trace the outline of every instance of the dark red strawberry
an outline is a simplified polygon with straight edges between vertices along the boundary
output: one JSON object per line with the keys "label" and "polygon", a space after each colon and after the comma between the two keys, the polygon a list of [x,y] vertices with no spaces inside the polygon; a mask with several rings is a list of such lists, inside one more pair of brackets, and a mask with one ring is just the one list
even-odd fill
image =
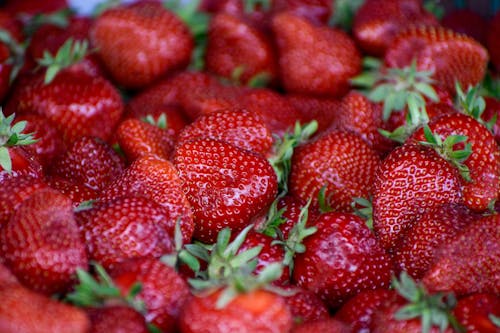
{"label": "dark red strawberry", "polygon": [[481,43],[482,45],[486,45],[486,37],[489,29],[489,25],[486,19],[476,12],[470,9],[458,9],[447,13],[441,20],[441,25],[454,31],[463,34],[467,35]]}
{"label": "dark red strawberry", "polygon": [[353,28],[353,34],[361,48],[366,52],[372,55],[383,56],[385,52],[397,34],[409,25],[438,25],[438,20],[425,10],[420,0],[387,0],[382,2],[375,0],[366,0],[355,14]]}
{"label": "dark red strawberry", "polygon": [[275,15],[280,12],[290,12],[297,16],[305,18],[315,24],[322,25],[327,24],[334,10],[334,3],[327,0],[272,0],[272,13]]}
{"label": "dark red strawberry", "polygon": [[[268,36],[263,33],[241,18],[224,13],[218,13],[210,20],[205,58],[205,65],[208,72],[230,79],[236,79],[240,83],[245,85],[258,75],[265,75],[266,80],[271,81],[275,81],[277,77],[277,66],[275,52]],[[235,73],[239,76],[234,78]]]}
{"label": "dark red strawberry", "polygon": [[392,268],[391,260],[379,244],[362,219],[352,214],[346,213],[326,213],[319,216],[312,224],[318,231],[304,240],[305,252],[296,255],[293,277],[298,285],[317,294],[332,308],[336,308],[358,293],[364,290],[383,288],[389,285]]}
{"label": "dark red strawberry", "polygon": [[144,1],[133,4],[122,5],[107,10],[96,19],[91,31],[91,39],[96,48],[101,59],[113,78],[119,85],[129,88],[138,88],[146,86],[165,74],[175,69],[184,67],[189,64],[193,45],[193,41],[187,26],[175,15],[166,9],[161,3],[153,1]]}
{"label": "dark red strawberry", "polygon": [[290,310],[295,323],[298,324],[319,321],[329,318],[329,314],[327,306],[325,304],[317,295],[310,291],[299,287],[292,286],[288,288],[293,294],[284,298]]}
{"label": "dark red strawberry", "polygon": [[353,41],[347,34],[340,30],[327,27],[316,27],[306,20],[287,12],[276,15],[273,19],[272,27],[275,35],[279,51],[279,61],[280,73],[283,86],[288,92],[318,95],[338,96],[346,93],[349,85],[348,80],[361,70],[361,57]]}
{"label": "dark red strawberry", "polygon": [[327,318],[329,319],[324,319],[312,322],[308,322],[298,325],[290,332],[295,333],[313,333],[317,332],[332,333],[347,333],[351,332],[348,326],[344,323],[336,319],[332,318]]}
{"label": "dark red strawberry", "polygon": [[119,155],[106,143],[95,137],[82,136],[75,140],[65,153],[56,160],[52,166],[51,170],[51,174],[71,181],[75,183],[84,185],[95,191],[100,191],[115,178],[119,176],[124,169],[124,164]]}
{"label": "dark red strawberry", "polygon": [[490,24],[489,29],[487,36],[487,45],[489,54],[491,58],[491,61],[498,72],[500,72],[500,48],[497,41],[497,37],[500,32],[500,12],[498,12],[492,19]]}
{"label": "dark red strawberry", "polygon": [[235,231],[239,231],[251,222],[251,219],[270,205],[277,193],[277,180],[275,172],[265,157],[259,154],[238,148],[228,143],[211,139],[201,139],[193,141],[186,142],[176,147],[173,158],[174,164],[178,171],[187,197],[193,209],[195,222],[195,230],[194,237],[205,242],[213,242],[218,232],[228,226]]}
{"label": "dark red strawberry", "polygon": [[175,223],[179,220],[184,244],[190,243],[194,228],[193,215],[190,204],[183,191],[182,184],[177,171],[169,161],[151,155],[139,158],[132,163],[122,174],[105,188],[100,195],[102,199],[110,200],[122,197],[142,197],[159,204],[164,208],[163,214],[166,214],[167,220],[164,228],[172,238],[174,237]]}
{"label": "dark red strawberry", "polygon": [[116,306],[108,306],[101,308],[91,308],[86,311],[91,323],[91,333],[121,333],[123,332],[144,333],[149,333],[144,317],[138,311],[126,306],[114,305]]}
{"label": "dark red strawberry", "polygon": [[470,333],[494,333],[498,332],[498,327],[491,321],[491,316],[500,316],[500,297],[492,294],[472,294],[472,295],[461,298],[457,303],[454,313],[459,323]]}
{"label": "dark red strawberry", "polygon": [[374,230],[382,246],[387,249],[392,249],[396,246],[399,239],[413,224],[425,212],[435,207],[449,203],[458,203],[461,199],[461,180],[458,170],[445,160],[432,148],[417,144],[408,144],[396,148],[384,159],[376,173],[373,188],[373,220]]}
{"label": "dark red strawberry", "polygon": [[5,10],[10,13],[14,16],[18,14],[27,14],[32,15],[46,13],[51,13],[60,10],[68,8],[68,4],[67,0],[53,0],[45,1],[41,2],[36,0],[26,0],[20,1],[12,0],[8,0],[4,6]]}
{"label": "dark red strawberry", "polygon": [[133,197],[129,198],[120,198],[108,201],[95,201],[90,208],[82,210],[77,213],[77,219],[89,254],[89,258],[100,263],[106,268],[110,268],[117,264],[133,258],[148,257],[159,257],[163,254],[173,252],[173,240],[164,227],[168,223],[167,216],[161,206],[154,202],[141,197]]}
{"label": "dark red strawberry", "polygon": [[77,207],[82,203],[87,201],[94,200],[98,198],[98,194],[96,191],[85,185],[77,183],[74,183],[70,180],[64,178],[56,177],[47,177],[46,182],[51,188],[55,189],[69,197],[73,201],[73,206]]}
{"label": "dark red strawberry", "polygon": [[453,240],[442,245],[437,251],[436,259],[431,267],[424,276],[422,281],[430,290],[447,291],[452,291],[459,295],[482,292],[496,294],[500,293],[500,227],[500,215],[496,214],[479,219],[462,230]]}
{"label": "dark red strawberry", "polygon": [[336,210],[350,211],[353,197],[367,197],[371,193],[375,172],[380,162],[378,154],[364,141],[356,134],[343,131],[330,131],[310,142],[298,147],[295,151],[292,158],[292,168],[289,181],[290,193],[304,200],[312,199],[312,207],[318,207],[318,194],[322,187],[326,186],[326,195],[329,199],[330,205]]}
{"label": "dark red strawberry", "polygon": [[291,105],[297,110],[300,115],[300,119],[305,123],[308,123],[314,120],[316,120],[318,124],[318,128],[317,133],[320,133],[329,127],[336,118],[340,104],[338,100],[330,98],[318,98],[306,95],[290,94],[285,96]]}
{"label": "dark red strawberry", "polygon": [[90,322],[84,311],[41,294],[37,293],[19,285],[2,285],[0,288],[0,296],[2,300],[0,303],[0,331],[7,333],[18,333],[22,332],[39,333],[65,333],[69,332],[80,333],[87,333],[90,329]]}
{"label": "dark red strawberry", "polygon": [[10,218],[9,222],[0,229],[0,237],[2,245],[0,249],[1,255],[5,263],[23,284],[34,290],[49,294],[65,291],[72,285],[75,272],[79,268],[86,269],[88,264],[85,246],[82,241],[74,216],[72,203],[70,199],[54,190],[48,189],[40,189],[20,204]]}
{"label": "dark red strawberry", "polygon": [[485,75],[488,62],[488,54],[486,49],[474,39],[445,28],[429,26],[422,26],[418,27],[409,27],[397,35],[386,52],[385,59],[386,66],[400,68],[410,65],[416,59],[417,70],[428,71],[433,71],[433,79],[451,93],[455,92],[455,82],[458,81],[462,87],[467,87],[477,85]]}

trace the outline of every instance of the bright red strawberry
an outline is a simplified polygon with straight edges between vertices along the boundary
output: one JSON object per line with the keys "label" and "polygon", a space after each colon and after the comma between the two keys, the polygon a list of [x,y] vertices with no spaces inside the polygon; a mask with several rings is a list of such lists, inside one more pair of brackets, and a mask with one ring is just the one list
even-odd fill
{"label": "bright red strawberry", "polygon": [[312,199],[312,207],[318,207],[318,195],[322,187],[326,186],[326,195],[329,199],[330,205],[336,210],[350,211],[353,197],[368,197],[372,190],[372,186],[376,169],[380,163],[380,159],[375,151],[357,135],[349,132],[341,131],[330,131],[310,142],[298,147],[295,151],[292,160],[292,168],[289,181],[290,193],[304,200]]}
{"label": "bright red strawberry", "polygon": [[193,41],[187,26],[176,16],[165,8],[161,3],[152,1],[144,1],[133,4],[123,5],[109,9],[100,15],[95,21],[91,33],[91,38],[104,64],[113,78],[119,85],[129,88],[140,88],[146,86],[165,74],[175,69],[184,67],[189,63],[193,46]]}
{"label": "bright red strawberry", "polygon": [[481,215],[473,213],[461,204],[446,204],[428,209],[425,213],[415,220],[413,227],[411,227],[398,244],[395,253],[394,260],[399,269],[406,272],[415,279],[421,279],[425,273],[430,267],[436,256],[439,246],[454,238],[463,228],[477,220]]}
{"label": "bright red strawberry", "polygon": [[138,311],[126,306],[115,305],[113,306],[108,306],[101,308],[91,308],[86,311],[91,323],[91,333],[121,333],[123,332],[144,333],[149,333],[144,317]]}
{"label": "bright red strawberry", "polygon": [[193,209],[195,222],[195,230],[194,237],[205,242],[213,242],[218,232],[228,226],[235,231],[239,231],[251,222],[251,219],[270,205],[277,194],[277,180],[275,172],[269,162],[262,155],[235,147],[228,143],[211,139],[201,139],[193,141],[186,142],[176,147],[173,158],[174,164],[178,171],[187,197]]}
{"label": "bright red strawberry", "polygon": [[427,211],[443,204],[461,202],[461,180],[458,170],[445,160],[432,148],[417,144],[407,144],[396,148],[384,159],[376,173],[375,181],[373,187],[373,218],[374,230],[382,246],[389,250],[395,247],[399,239],[414,223],[423,214]]}
{"label": "bright red strawberry", "polygon": [[433,77],[436,82],[452,93],[455,91],[455,84],[457,80],[462,87],[466,87],[477,85],[485,75],[488,62],[488,54],[486,49],[476,41],[468,36],[459,34],[442,27],[423,26],[419,27],[409,27],[397,35],[386,52],[385,59],[386,66],[400,68],[410,65],[416,59],[417,69],[423,71],[433,71]]}
{"label": "bright red strawberry", "polygon": [[81,136],[95,136],[105,140],[110,137],[122,114],[123,106],[119,93],[108,81],[100,77],[94,77],[83,71],[76,71],[66,70],[60,72],[50,84],[44,84],[44,76],[36,75],[20,80],[14,89],[6,107],[7,113],[26,114],[38,114],[46,117],[57,129],[62,135],[66,143],[71,142]]}
{"label": "bright red strawberry", "polygon": [[336,308],[358,293],[364,290],[383,288],[389,285],[392,268],[391,260],[379,244],[362,219],[352,214],[346,213],[326,213],[319,216],[312,224],[317,228],[317,232],[305,239],[303,243],[306,249],[304,253],[296,254],[293,277],[298,285],[317,294],[332,308]]}
{"label": "bright red strawberry", "polygon": [[110,271],[110,275],[116,285],[121,291],[123,295],[128,295],[133,284],[137,283],[141,283],[141,291],[135,298],[143,301],[146,309],[145,316],[147,322],[153,324],[163,332],[176,332],[177,326],[177,320],[184,304],[190,296],[190,292],[187,284],[174,269],[155,259],[147,258],[142,258],[125,262],[117,265],[114,269]]}
{"label": "bright red strawberry", "polygon": [[285,95],[285,97],[293,107],[297,110],[300,115],[300,119],[305,123],[308,123],[314,120],[316,120],[318,124],[318,128],[317,133],[320,133],[326,129],[335,121],[340,104],[338,100],[330,98],[319,98],[306,95],[292,94]]}
{"label": "bright red strawberry", "polygon": [[268,332],[285,333],[289,332],[292,326],[292,317],[282,297],[270,292],[261,290],[256,290],[248,293],[238,295],[228,304],[223,308],[218,308],[216,304],[220,296],[221,292],[216,292],[204,297],[192,297],[185,306],[182,313],[179,322],[181,333],[193,333],[202,331],[208,333],[221,333],[236,330],[243,333],[258,332]]}
{"label": "bright red strawberry", "polygon": [[500,72],[500,47],[497,41],[498,36],[500,33],[500,12],[496,12],[498,13],[493,17],[489,26],[489,30],[487,36],[487,45],[489,54],[491,58],[491,61],[498,72]]}
{"label": "bright red strawberry", "polygon": [[298,325],[290,332],[295,333],[314,333],[318,332],[327,333],[350,333],[351,331],[348,326],[344,323],[336,319],[332,318],[327,318],[329,319],[324,319],[312,322],[308,322]]}
{"label": "bright red strawberry", "polygon": [[[435,118],[428,124],[430,129],[434,135],[439,135],[443,141],[451,135],[462,135],[467,137],[467,141],[471,146],[472,154],[462,163],[469,169],[470,175],[470,180],[462,178],[462,194],[465,205],[471,209],[477,211],[483,211],[488,209],[488,205],[493,201],[498,199],[500,188],[500,152],[497,144],[492,134],[487,128],[471,117],[460,113],[448,114]],[[409,140],[425,141],[424,129],[418,129]]]}
{"label": "bright red strawberry", "polygon": [[86,201],[93,200],[97,199],[98,193],[94,190],[87,186],[82,184],[74,183],[70,180],[58,177],[47,177],[46,182],[51,188],[55,189],[69,197],[72,201],[75,207]]}
{"label": "bright red strawberry", "polygon": [[84,311],[35,292],[19,285],[2,285],[0,288],[0,296],[2,300],[0,303],[0,331],[6,333],[19,333],[23,332],[38,333],[65,333],[69,332],[78,333],[87,333],[90,329],[90,322]]}
{"label": "bright red strawberry", "polygon": [[366,52],[372,55],[383,56],[385,52],[397,34],[409,25],[432,25],[437,26],[439,21],[423,8],[421,1],[417,0],[386,0],[382,2],[375,0],[367,0],[359,9],[355,15],[353,26],[353,34],[360,47]]}
{"label": "bright red strawberry", "polygon": [[82,136],[75,140],[64,155],[60,156],[53,164],[50,172],[53,176],[57,176],[88,187],[95,191],[100,191],[115,178],[119,176],[124,169],[124,164],[119,155],[106,143],[95,137]]}
{"label": "bright red strawberry", "polygon": [[175,223],[179,220],[184,244],[190,243],[194,228],[193,215],[190,204],[183,191],[182,184],[177,171],[171,162],[151,155],[139,158],[132,163],[124,172],[104,189],[101,194],[102,199],[110,200],[121,197],[143,197],[159,204],[163,207],[167,218],[167,222],[164,227],[172,238],[174,237]]}
{"label": "bright red strawberry", "polygon": [[500,294],[500,215],[496,214],[479,219],[462,230],[453,241],[443,244],[437,251],[437,258],[422,280],[430,290],[447,291],[453,291],[458,295],[482,292],[496,294]]}
{"label": "bright red strawberry", "polygon": [[396,293],[394,291],[386,289],[377,289],[375,290],[366,290],[359,293],[347,301],[335,314],[335,318],[349,325],[349,326],[353,332],[369,332],[370,328],[372,325],[374,315],[377,310],[395,301],[396,297]]}
{"label": "bright red strawberry", "polygon": [[77,213],[77,219],[91,259],[100,263],[106,268],[110,268],[117,264],[133,258],[148,257],[159,257],[163,254],[173,252],[173,239],[164,228],[167,223],[167,216],[161,206],[154,202],[141,197],[132,197],[130,198],[120,198],[108,201],[95,201],[89,209],[82,210]]}
{"label": "bright red strawberry", "polygon": [[317,295],[310,291],[305,289],[293,286],[294,287],[288,287],[293,294],[284,298],[290,310],[295,323],[304,323],[324,320],[329,318],[329,312],[327,307],[325,304]]}
{"label": "bright red strawberry", "polygon": [[237,80],[242,84],[246,84],[257,75],[266,75],[266,79],[270,81],[275,81],[277,77],[277,66],[275,52],[269,38],[263,33],[241,18],[224,13],[218,13],[210,21],[205,59],[205,64],[207,71],[219,76],[232,79],[236,71],[239,72]]}
{"label": "bright red strawberry", "polygon": [[327,27],[316,27],[304,19],[287,12],[275,15],[272,25],[279,51],[279,64],[282,82],[285,89],[289,92],[317,95],[339,96],[347,92],[349,85],[348,80],[359,72],[361,68],[361,57],[353,41],[347,34],[340,30]]}
{"label": "bright red strawberry", "polygon": [[454,310],[454,314],[460,324],[470,333],[494,333],[498,332],[498,327],[491,320],[491,315],[499,317],[500,315],[500,297],[492,294],[474,294],[461,298],[457,303],[457,305]]}
{"label": "bright red strawberry", "polygon": [[20,282],[34,290],[48,294],[65,291],[72,285],[75,272],[79,268],[86,269],[88,264],[85,248],[80,236],[73,212],[72,201],[67,197],[54,190],[48,189],[40,189],[20,204],[9,220],[0,231],[1,246],[0,251],[4,262],[18,278]]}

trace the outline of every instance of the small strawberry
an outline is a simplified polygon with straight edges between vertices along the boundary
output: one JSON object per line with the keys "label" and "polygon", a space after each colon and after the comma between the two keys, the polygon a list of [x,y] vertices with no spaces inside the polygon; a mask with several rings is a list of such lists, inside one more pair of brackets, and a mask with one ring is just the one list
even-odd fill
{"label": "small strawberry", "polygon": [[277,192],[277,180],[273,169],[267,160],[262,155],[235,147],[226,142],[210,139],[201,139],[187,142],[176,147],[173,158],[175,166],[179,173],[187,197],[193,209],[195,222],[194,238],[207,242],[213,241],[219,231],[228,226],[237,232],[249,224],[252,218],[265,209],[272,203]]}
{"label": "small strawberry", "polygon": [[146,86],[165,74],[179,68],[185,67],[189,63],[193,46],[193,41],[187,26],[175,15],[156,1],[143,1],[133,4],[126,4],[106,10],[95,20],[90,34],[92,42],[98,50],[98,54],[113,78],[120,86],[137,89]]}
{"label": "small strawberry", "polygon": [[290,332],[295,333],[313,333],[317,332],[328,333],[350,333],[351,331],[348,326],[344,323],[334,318],[328,318],[312,322],[308,322],[298,325]]}
{"label": "small strawberry", "polygon": [[460,324],[470,333],[494,333],[498,332],[498,325],[495,324],[491,318],[493,316],[500,316],[500,298],[498,295],[490,294],[473,294],[458,300],[457,304],[454,310],[454,314]]}
{"label": "small strawberry", "polygon": [[34,290],[48,294],[65,291],[73,282],[73,276],[78,268],[86,269],[88,264],[84,245],[80,236],[73,212],[73,207],[70,199],[54,190],[48,189],[40,189],[20,204],[9,220],[0,231],[0,237],[2,245],[0,249],[2,259],[18,278],[20,282]]}
{"label": "small strawberry", "polygon": [[116,306],[109,306],[102,308],[91,308],[86,311],[91,323],[91,332],[96,333],[119,333],[123,332],[144,333],[148,333],[149,331],[142,314],[131,308],[126,306],[114,305]]}
{"label": "small strawberry", "polygon": [[316,27],[305,19],[285,12],[274,16],[272,25],[279,51],[279,65],[282,83],[286,91],[290,92],[317,95],[338,96],[347,92],[348,86],[348,80],[359,72],[361,68],[361,57],[353,41],[347,34],[340,30],[327,27]]}

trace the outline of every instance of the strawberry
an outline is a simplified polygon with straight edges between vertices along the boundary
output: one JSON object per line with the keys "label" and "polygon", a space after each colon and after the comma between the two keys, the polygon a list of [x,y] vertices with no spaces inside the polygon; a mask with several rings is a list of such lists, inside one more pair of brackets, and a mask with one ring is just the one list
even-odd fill
{"label": "strawberry", "polygon": [[85,185],[81,184],[74,183],[70,180],[64,178],[56,177],[48,177],[45,182],[52,188],[64,194],[69,197],[72,201],[74,207],[78,207],[82,203],[88,201],[97,199],[98,195],[96,191]]}
{"label": "strawberry", "polygon": [[250,223],[251,219],[270,205],[277,193],[277,179],[273,169],[269,163],[262,155],[235,147],[226,142],[210,139],[201,139],[187,142],[176,147],[173,158],[175,166],[179,173],[187,197],[193,209],[195,222],[195,238],[205,242],[213,241],[217,233],[227,226],[236,231],[240,230]]}
{"label": "strawberry", "polygon": [[187,26],[175,15],[157,2],[151,1],[144,1],[133,4],[123,5],[106,10],[95,20],[90,34],[92,42],[98,50],[100,57],[116,83],[127,88],[137,89],[146,86],[162,76],[175,69],[184,67],[189,63],[193,46],[193,41]]}
{"label": "strawberry", "polygon": [[498,332],[498,326],[496,326],[491,319],[491,316],[500,316],[500,297],[492,294],[473,294],[458,300],[457,305],[454,310],[454,314],[461,325],[470,333],[493,333]]}
{"label": "strawberry", "polygon": [[371,191],[375,173],[380,163],[380,159],[375,151],[357,135],[349,132],[341,131],[331,131],[297,148],[292,158],[292,168],[289,181],[291,193],[304,200],[313,197],[313,207],[318,207],[317,197],[321,188],[326,185],[326,194],[330,201],[330,205],[337,210],[351,210],[351,202],[354,197],[367,197]]}
{"label": "strawberry", "polygon": [[4,11],[0,11],[0,93],[0,101],[3,101],[10,89],[11,84],[13,80],[17,75],[17,73],[23,65],[23,55],[24,51],[21,44],[23,37],[21,30],[21,25],[10,15]]}
{"label": "strawberry", "polygon": [[275,52],[269,39],[266,35],[241,18],[224,13],[220,13],[213,16],[210,23],[205,58],[206,70],[216,75],[230,79],[232,78],[235,71],[239,72],[238,79],[241,84],[246,84],[258,75],[265,75],[268,81],[275,81],[277,76],[277,66]]}
{"label": "strawberry", "polygon": [[394,260],[400,270],[405,271],[414,278],[420,279],[430,267],[436,255],[437,250],[439,246],[454,238],[463,228],[472,223],[481,216],[472,212],[464,206],[460,204],[445,204],[427,210],[425,213],[415,220],[414,224],[402,238],[396,249]]}
{"label": "strawberry", "polygon": [[177,220],[180,220],[180,227],[183,237],[183,243],[186,244],[190,242],[194,230],[193,215],[190,204],[183,191],[182,186],[182,182],[177,172],[172,163],[155,156],[150,155],[136,159],[123,173],[106,187],[102,192],[100,196],[102,199],[109,200],[122,197],[142,197],[161,205],[167,218],[167,222],[164,226],[170,236],[174,238],[174,231]]}
{"label": "strawberry", "polygon": [[413,143],[408,143],[393,150],[382,162],[376,173],[373,188],[373,222],[375,234],[384,248],[391,250],[396,246],[399,239],[414,223],[426,211],[443,204],[461,202],[461,185],[459,171],[448,162],[440,157],[434,149]]}
{"label": "strawberry", "polygon": [[294,294],[285,297],[285,301],[290,309],[292,315],[295,323],[303,323],[319,321],[329,318],[329,314],[327,306],[324,303],[317,295],[310,291],[305,289],[293,286],[289,288]]}
{"label": "strawberry", "polygon": [[433,79],[453,94],[456,80],[464,87],[478,84],[485,75],[488,61],[488,54],[486,49],[476,41],[468,36],[456,33],[451,30],[442,27],[422,26],[420,27],[410,27],[398,34],[389,47],[385,55],[384,61],[387,66],[400,68],[409,65],[415,58],[418,70],[434,71]]}
{"label": "strawberry", "polygon": [[487,36],[487,41],[486,43],[491,60],[497,72],[500,72],[500,48],[498,45],[496,36],[500,33],[500,13],[497,12],[495,16],[491,20],[488,31]]}
{"label": "strawberry", "polygon": [[40,189],[20,204],[9,220],[0,231],[1,246],[0,251],[4,262],[18,278],[20,282],[34,290],[48,294],[65,291],[72,283],[74,274],[78,268],[87,268],[88,263],[84,245],[80,236],[73,212],[72,202],[68,197],[50,189]]}
{"label": "strawberry", "polygon": [[453,291],[458,295],[482,292],[498,294],[500,290],[500,241],[500,230],[498,226],[500,222],[500,215],[495,214],[478,219],[465,228],[451,241],[444,244],[438,249],[436,258],[422,280],[429,290],[448,291]]}
{"label": "strawberry", "polygon": [[349,85],[348,80],[359,72],[361,68],[361,60],[360,55],[353,41],[347,34],[340,30],[326,27],[316,27],[306,20],[287,12],[276,15],[273,19],[272,25],[279,51],[279,66],[283,85],[286,91],[290,92],[317,95],[339,96],[346,93]]}
{"label": "strawberry", "polygon": [[52,0],[41,2],[34,0],[17,1],[15,0],[7,0],[4,9],[12,15],[14,16],[17,14],[27,14],[32,15],[44,13],[49,13],[68,8],[68,4],[67,0]]}
{"label": "strawberry", "polygon": [[3,286],[11,285],[11,284],[15,285],[19,285],[19,282],[15,276],[4,264],[0,263],[0,285]]}
{"label": "strawberry", "polygon": [[441,20],[441,25],[454,31],[463,34],[467,35],[481,43],[482,45],[486,45],[486,38],[489,28],[488,23],[481,15],[474,11],[470,9],[457,9],[447,13]]}
{"label": "strawberry", "polygon": [[339,104],[338,100],[330,98],[318,98],[306,95],[292,94],[287,94],[285,97],[289,102],[299,113],[299,118],[305,123],[309,123],[314,120],[316,120],[318,124],[318,133],[320,133],[326,129],[336,120]]}
{"label": "strawberry", "polygon": [[293,278],[297,285],[312,291],[321,297],[332,309],[341,305],[351,297],[364,290],[388,287],[392,268],[390,259],[379,244],[362,219],[352,214],[346,213],[326,213],[319,216],[312,224],[317,228],[317,232],[304,240],[305,252],[296,255]]}
{"label": "strawberry", "polygon": [[84,185],[95,191],[102,190],[107,184],[120,175],[124,168],[124,164],[119,155],[106,143],[95,137],[82,136],[75,140],[65,153],[56,160],[52,166],[50,174],[69,180],[75,183]]}
{"label": "strawberry", "polygon": [[19,333],[23,332],[38,333],[65,333],[69,332],[80,333],[84,333],[89,332],[90,326],[90,322],[85,312],[77,308],[40,294],[18,285],[2,285],[0,287],[0,296],[3,300],[0,303],[0,331],[7,333]]}
{"label": "strawberry", "polygon": [[305,18],[315,24],[320,25],[324,25],[328,23],[328,21],[334,10],[334,3],[327,0],[274,0],[272,3],[272,7],[271,12],[275,15],[280,12],[290,12],[298,16]]}
{"label": "strawberry", "polygon": [[312,322],[308,322],[298,325],[290,332],[295,333],[313,333],[317,332],[332,333],[347,333],[351,332],[348,326],[342,322],[336,319],[332,318],[327,318],[329,319],[324,319]]}
{"label": "strawberry", "polygon": [[376,0],[367,0],[359,9],[354,16],[353,29],[353,34],[359,46],[370,55],[383,56],[389,46],[398,33],[409,25],[427,25],[438,26],[437,20],[423,8],[421,1],[417,0],[387,0],[382,3]]}
{"label": "strawberry", "polygon": [[145,333],[149,332],[143,316],[138,312],[131,308],[126,306],[114,305],[116,306],[109,306],[101,308],[90,309],[86,311],[91,323],[91,332],[96,333],[118,333],[122,332]]}
{"label": "strawberry", "polygon": [[230,109],[211,113],[198,117],[195,121],[182,130],[177,139],[177,145],[180,145],[187,141],[204,138],[216,139],[227,142],[237,147],[257,152],[266,155],[269,151],[271,147],[273,139],[269,130],[265,125],[259,115],[245,110],[236,110]]}

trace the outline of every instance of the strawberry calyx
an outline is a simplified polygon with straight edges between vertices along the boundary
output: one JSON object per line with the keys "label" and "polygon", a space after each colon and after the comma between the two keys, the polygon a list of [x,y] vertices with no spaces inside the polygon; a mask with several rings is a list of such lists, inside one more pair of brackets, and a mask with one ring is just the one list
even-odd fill
{"label": "strawberry calyx", "polygon": [[423,7],[426,11],[430,13],[439,20],[443,18],[445,13],[445,9],[441,3],[437,1],[433,0],[427,0],[423,2]]}
{"label": "strawberry calyx", "polygon": [[252,13],[258,10],[260,10],[266,12],[270,11],[271,7],[271,1],[269,0],[243,0],[244,8],[245,13]]}
{"label": "strawberry calyx", "polygon": [[479,94],[482,96],[496,98],[496,99],[500,99],[500,79],[495,79],[492,75],[492,74],[488,72],[480,85],[480,90]]}
{"label": "strawberry calyx", "polygon": [[[265,71],[257,73],[253,76],[247,81],[246,86],[252,88],[263,88],[267,86],[271,81],[271,77],[269,73]],[[246,65],[239,65],[234,68],[231,74],[230,81],[223,77],[220,78],[220,80],[223,84],[226,83],[233,85],[242,86],[243,84],[241,78],[244,73],[246,69]]]}
{"label": "strawberry calyx", "polygon": [[361,6],[364,2],[364,0],[337,0],[333,2],[334,10],[328,22],[329,26],[335,26],[339,27],[348,32],[351,31],[355,15],[357,11]]}
{"label": "strawberry calyx", "polygon": [[10,56],[4,63],[8,65],[12,65],[12,69],[10,73],[9,80],[10,85],[15,79],[24,65],[25,57],[25,53],[28,46],[29,42],[27,41],[20,43],[13,37],[9,31],[0,28],[0,42],[4,44],[8,48],[10,52]]}
{"label": "strawberry calyx", "polygon": [[[200,251],[198,251],[198,245],[190,244],[183,244],[183,237],[180,224],[181,218],[179,217],[176,222],[174,229],[174,251],[168,254],[162,256],[160,259],[163,263],[173,268],[177,271],[179,271],[181,264],[186,264],[197,276],[200,271],[200,263],[195,255],[191,253],[200,254]],[[203,256],[203,260],[207,258]]]}
{"label": "strawberry calyx", "polygon": [[46,72],[44,81],[45,85],[51,83],[58,73],[62,70],[82,61],[89,52],[88,47],[88,40],[76,41],[71,38],[69,38],[58,50],[54,56],[47,51],[44,51],[43,58],[37,59],[39,67],[46,67]]}
{"label": "strawberry calyx", "polygon": [[326,195],[327,185],[323,185],[318,193],[318,204],[320,213],[326,213],[334,211],[334,210],[330,203],[330,199],[333,194],[334,193],[330,193],[328,196]]}
{"label": "strawberry calyx", "polygon": [[[469,168],[463,163],[472,153],[472,146],[470,142],[467,143],[468,137],[463,135],[450,135],[443,141],[439,135],[432,132],[428,125],[424,125],[423,129],[424,133],[425,141],[419,141],[420,144],[434,148],[439,155],[457,168],[464,179],[469,182],[471,181],[470,172]],[[453,149],[458,144],[463,145],[463,149]]]}
{"label": "strawberry calyx", "polygon": [[500,317],[498,317],[492,314],[491,315],[490,313],[489,318],[491,321],[495,326],[500,328]]}
{"label": "strawberry calyx", "polygon": [[271,204],[266,216],[265,222],[255,228],[257,232],[261,233],[273,238],[277,238],[280,231],[279,226],[286,222],[286,220],[283,216],[283,214],[286,210],[286,206],[278,210],[278,204],[283,195],[279,195]]}
{"label": "strawberry calyx", "polygon": [[379,133],[385,137],[392,140],[400,143],[404,143],[417,129],[423,126],[429,122],[429,118],[426,110],[425,105],[420,105],[415,99],[411,98],[408,101],[408,112],[406,116],[406,120],[404,125],[400,126],[391,132],[383,129],[378,129]]}
{"label": "strawberry calyx", "polygon": [[59,10],[52,13],[40,13],[33,15],[29,15],[21,14],[21,21],[25,22],[23,25],[23,31],[26,36],[31,37],[41,26],[46,25],[52,25],[61,28],[66,28],[69,24],[69,20],[70,16],[74,14],[70,8],[66,8]]}
{"label": "strawberry calyx", "polygon": [[368,199],[360,197],[354,197],[351,206],[353,208],[354,214],[360,217],[366,221],[366,224],[370,230],[373,230],[373,209],[372,204],[371,197]]}
{"label": "strawberry calyx", "polygon": [[77,205],[73,210],[76,213],[92,209],[96,200],[86,200],[88,201],[84,201]]}
{"label": "strawberry calyx", "polygon": [[497,114],[494,115],[490,120],[486,122],[482,117],[483,111],[484,113],[486,107],[486,103],[483,97],[479,94],[480,90],[480,86],[469,87],[465,93],[458,82],[456,82],[457,104],[457,109],[463,113],[470,116],[486,127],[491,133],[494,125],[495,125],[497,118]]}
{"label": "strawberry calyx", "polygon": [[14,124],[12,124],[15,117],[15,114],[6,117],[0,109],[0,165],[5,171],[10,172],[12,171],[12,161],[9,152],[9,147],[29,145],[38,141],[33,138],[33,133],[28,134],[22,133],[27,125],[27,121],[20,121]]}
{"label": "strawberry calyx", "polygon": [[407,320],[420,318],[423,333],[429,333],[432,327],[438,327],[442,333],[451,325],[458,333],[464,330],[450,311],[456,306],[456,298],[452,293],[446,294],[440,293],[430,294],[421,283],[416,283],[407,273],[403,271],[399,279],[393,278],[392,285],[399,295],[400,295],[409,302],[397,311],[394,316],[396,320]]}
{"label": "strawberry calyx", "polygon": [[167,116],[165,113],[161,113],[159,117],[155,120],[155,119],[152,115],[148,115],[140,119],[144,122],[157,127],[164,130],[167,129]]}
{"label": "strawberry calyx", "polygon": [[274,169],[278,179],[278,186],[280,193],[288,193],[288,180],[291,169],[291,161],[295,147],[305,142],[317,131],[318,125],[317,121],[315,120],[302,126],[298,120],[295,124],[293,132],[288,130],[282,137],[277,137],[273,146],[273,155],[268,159],[273,168]]}

